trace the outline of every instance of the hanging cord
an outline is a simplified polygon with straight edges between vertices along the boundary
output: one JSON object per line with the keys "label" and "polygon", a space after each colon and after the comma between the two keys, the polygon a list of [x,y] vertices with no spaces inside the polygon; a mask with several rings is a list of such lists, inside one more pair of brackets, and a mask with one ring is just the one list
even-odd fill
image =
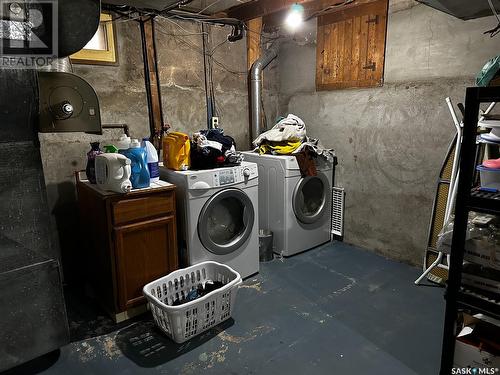
{"label": "hanging cord", "polygon": [[493,37],[500,33],[500,17],[496,11],[496,10],[492,2],[492,0],[488,0],[488,3],[493,13],[497,20],[497,26],[494,28],[490,30],[484,32],[483,34],[490,34],[490,37]]}

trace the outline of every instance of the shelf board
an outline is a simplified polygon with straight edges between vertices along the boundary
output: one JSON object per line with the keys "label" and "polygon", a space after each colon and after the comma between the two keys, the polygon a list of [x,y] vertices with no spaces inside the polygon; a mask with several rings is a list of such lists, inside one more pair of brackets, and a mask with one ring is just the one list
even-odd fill
{"label": "shelf board", "polygon": [[462,288],[458,294],[457,302],[458,308],[469,309],[474,313],[481,313],[496,319],[500,319],[500,300],[495,300],[486,297],[479,294],[466,289]]}
{"label": "shelf board", "polygon": [[470,210],[480,212],[500,215],[500,193],[484,192],[477,189],[472,189],[468,207]]}

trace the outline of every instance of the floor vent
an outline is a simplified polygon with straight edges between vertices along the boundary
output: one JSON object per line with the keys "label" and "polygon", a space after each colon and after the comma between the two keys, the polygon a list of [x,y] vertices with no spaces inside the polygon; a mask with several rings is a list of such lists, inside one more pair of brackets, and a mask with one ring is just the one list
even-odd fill
{"label": "floor vent", "polygon": [[331,233],[333,237],[343,237],[344,231],[344,220],[345,198],[345,192],[344,188],[334,187],[332,189],[332,212],[331,229]]}

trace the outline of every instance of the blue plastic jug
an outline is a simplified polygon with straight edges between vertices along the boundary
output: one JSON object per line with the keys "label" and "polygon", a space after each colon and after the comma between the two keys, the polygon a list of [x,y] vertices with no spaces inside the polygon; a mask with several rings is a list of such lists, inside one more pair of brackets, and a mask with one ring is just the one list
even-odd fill
{"label": "blue plastic jug", "polygon": [[150,175],[148,169],[147,157],[147,153],[145,149],[141,147],[140,143],[137,139],[133,139],[130,144],[130,148],[123,150],[118,151],[126,157],[131,160],[131,175],[130,180],[132,184],[133,189],[146,188],[150,186]]}

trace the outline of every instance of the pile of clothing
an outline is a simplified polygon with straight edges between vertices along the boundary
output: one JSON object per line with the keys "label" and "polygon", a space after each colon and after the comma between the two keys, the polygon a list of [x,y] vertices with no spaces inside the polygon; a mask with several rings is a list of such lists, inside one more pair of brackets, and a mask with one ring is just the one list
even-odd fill
{"label": "pile of clothing", "polygon": [[202,297],[224,286],[222,282],[218,281],[206,280],[205,282],[199,283],[195,289],[193,288],[190,292],[185,295],[181,291],[181,296],[177,299],[173,301],[172,306],[179,306],[186,303],[193,301]]}
{"label": "pile of clothing", "polygon": [[253,145],[256,147],[254,151],[262,154],[285,155],[295,155],[297,159],[301,172],[302,176],[312,176],[317,174],[315,159],[318,157],[324,157],[328,162],[336,164],[336,159],[335,152],[331,149],[327,149],[323,147],[318,139],[311,138],[306,135],[306,127],[304,121],[297,116],[290,114],[285,118],[281,118],[272,129],[261,134],[253,141]]}
{"label": "pile of clothing", "polygon": [[216,128],[214,129],[202,130],[199,132],[193,134],[191,145],[191,169],[208,169],[220,167],[240,165],[243,160],[243,155],[236,151],[236,145],[234,139],[228,135],[224,135],[224,130]]}

